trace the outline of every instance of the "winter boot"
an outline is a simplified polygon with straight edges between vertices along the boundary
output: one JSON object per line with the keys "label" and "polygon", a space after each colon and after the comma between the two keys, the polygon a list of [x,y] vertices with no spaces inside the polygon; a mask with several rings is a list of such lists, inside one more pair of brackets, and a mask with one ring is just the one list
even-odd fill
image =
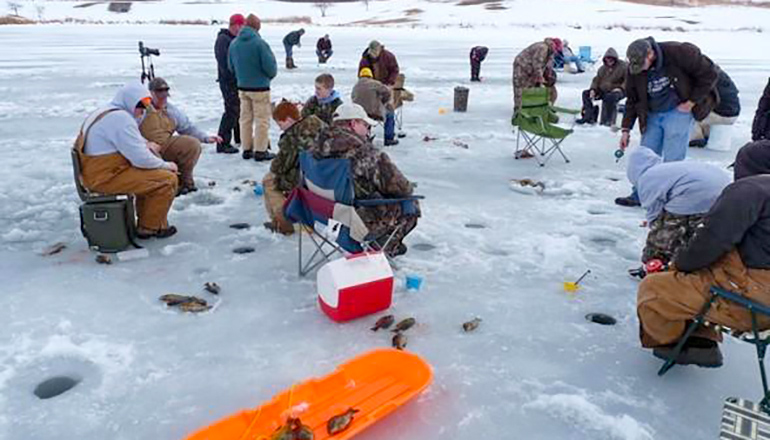
{"label": "winter boot", "polygon": [[286,69],[292,69],[292,58],[288,57],[287,57],[285,61],[285,65]]}
{"label": "winter boot", "polygon": [[288,59],[290,66],[289,68],[292,69],[296,69],[297,67],[294,63],[293,57],[292,57]]}
{"label": "winter boot", "polygon": [[639,200],[633,197],[629,196],[625,197],[619,197],[615,199],[615,204],[620,205],[618,206],[635,207],[641,206]]}
{"label": "winter boot", "polygon": [[264,151],[266,152],[260,152],[258,151],[253,153],[253,158],[254,160],[259,162],[264,161],[269,161],[276,157],[275,156],[275,155],[271,153]]}
{"label": "winter boot", "polygon": [[[723,357],[717,343],[708,339],[696,337],[690,337],[687,341],[675,361],[678,365],[694,365],[707,368],[717,368],[722,366],[723,362]],[[653,348],[653,355],[658,358],[664,360],[668,360],[674,352],[674,344],[666,346]]]}
{"label": "winter boot", "polygon": [[592,110],[590,119],[588,123],[593,125],[597,123],[598,118],[599,114],[599,107],[595,105],[593,107],[592,105]]}
{"label": "winter boot", "polygon": [[233,147],[231,144],[226,144],[222,143],[224,144],[217,144],[217,145],[216,149],[217,153],[232,154],[238,153],[239,152],[238,148]]}
{"label": "winter boot", "polygon": [[689,143],[689,147],[705,148],[707,144],[708,140],[706,139],[700,139],[696,140],[691,140]]}
{"label": "winter boot", "polygon": [[580,125],[587,124],[595,124],[597,119],[598,113],[598,106],[591,106],[583,110],[581,118],[577,119],[575,122]]}

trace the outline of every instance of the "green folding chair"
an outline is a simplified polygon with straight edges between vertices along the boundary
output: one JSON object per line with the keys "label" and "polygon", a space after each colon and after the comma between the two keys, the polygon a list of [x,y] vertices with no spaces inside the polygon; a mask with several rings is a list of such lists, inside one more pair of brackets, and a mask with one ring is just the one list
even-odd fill
{"label": "green folding chair", "polygon": [[567,164],[571,161],[561,149],[561,143],[574,131],[554,125],[560,120],[556,112],[576,115],[579,111],[553,106],[548,101],[548,89],[544,87],[523,89],[522,94],[522,109],[512,117],[512,125],[517,128],[516,149],[514,156],[517,160],[522,155],[528,153],[534,157],[538,164],[542,167],[550,160],[551,156],[558,151]]}

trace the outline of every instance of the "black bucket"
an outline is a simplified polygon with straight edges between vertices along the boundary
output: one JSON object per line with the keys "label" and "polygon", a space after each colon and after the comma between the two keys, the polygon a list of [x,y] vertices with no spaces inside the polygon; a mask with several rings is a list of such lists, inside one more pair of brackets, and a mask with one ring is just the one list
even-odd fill
{"label": "black bucket", "polygon": [[461,86],[454,87],[454,112],[465,112],[467,111],[469,95],[469,89],[465,87]]}

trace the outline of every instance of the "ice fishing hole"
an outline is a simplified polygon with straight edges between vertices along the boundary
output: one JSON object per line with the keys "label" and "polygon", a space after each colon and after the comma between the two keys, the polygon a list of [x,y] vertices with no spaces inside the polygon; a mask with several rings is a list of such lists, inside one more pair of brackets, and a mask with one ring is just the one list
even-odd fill
{"label": "ice fishing hole", "polygon": [[586,315],[586,319],[591,322],[593,322],[602,325],[616,325],[616,319],[609,315],[601,313],[590,313]]}
{"label": "ice fishing hole", "polygon": [[242,246],[240,247],[236,247],[233,251],[234,253],[239,254],[244,254],[251,253],[255,252],[255,248],[254,248],[250,246]]}
{"label": "ice fishing hole", "polygon": [[417,250],[422,251],[430,251],[436,248],[436,246],[429,243],[418,243],[412,246],[412,247]]}
{"label": "ice fishing hole", "polygon": [[487,228],[487,226],[483,224],[477,223],[469,223],[465,224],[466,229],[467,228],[474,229],[483,229]]}
{"label": "ice fishing hole", "polygon": [[49,399],[63,394],[73,388],[81,382],[81,378],[76,378],[65,376],[55,376],[44,381],[37,385],[33,392],[39,399]]}

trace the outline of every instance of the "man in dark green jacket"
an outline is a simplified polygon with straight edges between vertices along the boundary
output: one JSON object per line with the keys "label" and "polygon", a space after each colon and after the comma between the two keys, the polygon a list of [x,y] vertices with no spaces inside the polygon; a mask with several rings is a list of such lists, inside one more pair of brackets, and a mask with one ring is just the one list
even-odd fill
{"label": "man in dark green jacket", "polygon": [[267,152],[269,142],[268,133],[271,115],[270,90],[270,83],[277,73],[277,67],[275,57],[268,43],[261,38],[258,32],[261,26],[260,19],[251,13],[246,20],[246,25],[240,32],[238,36],[231,44],[228,56],[228,65],[231,71],[235,74],[241,103],[240,128],[243,150],[243,158],[259,161],[270,160],[275,156]]}
{"label": "man in dark green jacket", "polygon": [[302,27],[301,29],[293,31],[289,33],[284,37],[283,42],[284,47],[286,52],[286,69],[293,69],[297,67],[294,63],[293,58],[293,46],[301,47],[301,37],[304,35],[305,31]]}

